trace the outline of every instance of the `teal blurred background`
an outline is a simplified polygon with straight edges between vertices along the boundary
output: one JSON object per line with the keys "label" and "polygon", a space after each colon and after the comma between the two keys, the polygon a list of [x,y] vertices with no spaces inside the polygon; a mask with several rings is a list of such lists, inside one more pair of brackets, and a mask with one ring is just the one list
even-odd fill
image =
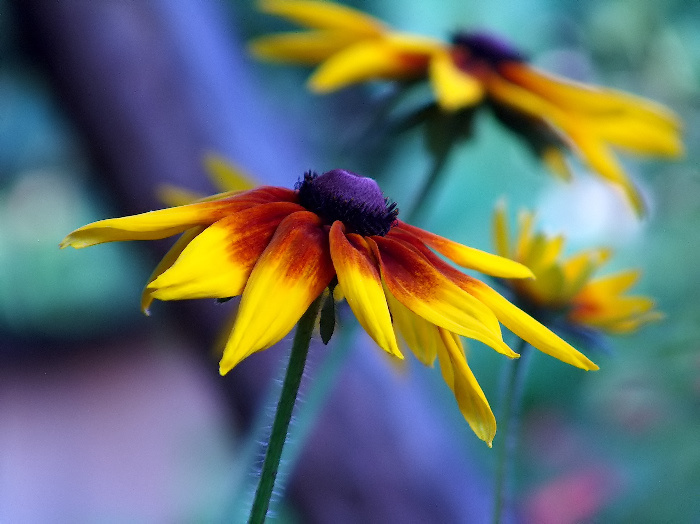
{"label": "teal blurred background", "polygon": [[[184,62],[188,108],[164,105],[181,121],[198,123],[193,130],[173,126],[130,137],[119,152],[123,164],[114,163],[103,149],[111,132],[129,125],[148,129],[148,98],[138,98],[147,81],[131,85],[136,102],[115,108],[94,103],[87,118],[68,77],[77,75],[74,62],[48,58],[54,41],[36,32],[46,18],[41,2],[0,2],[0,430],[0,521],[45,521],[47,516],[80,521],[217,521],[223,519],[247,463],[241,449],[262,394],[240,414],[220,378],[204,341],[178,319],[197,324],[199,318],[170,304],[157,306],[149,320],[138,312],[139,294],[158,255],[140,245],[109,245],[84,251],[58,250],[57,243],[72,229],[95,219],[153,208],[158,183],[167,182],[208,190],[199,161],[211,149],[242,164],[266,183],[291,186],[306,168],[321,172],[338,166],[380,179],[386,195],[408,208],[430,164],[421,128],[390,138],[376,132],[374,116],[390,93],[385,85],[366,85],[319,98],[304,90],[308,69],[257,63],[245,56],[245,41],[289,26],[255,11],[249,2],[162,2],[141,10],[95,8],[115,42],[108,55],[92,57],[105,68],[95,86],[124,74],[125,64],[144,60],[149,75],[180,70],[168,62],[147,59],[160,53]],[[457,29],[488,29],[512,41],[544,69],[580,80],[626,90],[668,104],[685,122],[686,157],[674,163],[621,156],[651,205],[650,217],[638,222],[615,193],[580,169],[571,185],[556,181],[519,141],[486,114],[478,115],[473,139],[452,155],[444,182],[418,225],[475,247],[491,250],[490,223],[494,202],[506,195],[512,212],[522,207],[537,209],[543,229],[567,233],[569,251],[600,245],[613,246],[616,255],[604,272],[638,266],[644,277],[634,291],[654,297],[667,319],[629,336],[608,339],[608,352],[584,351],[601,366],[600,372],[584,373],[538,353],[530,364],[514,487],[518,508],[509,518],[527,522],[698,522],[700,518],[700,288],[698,228],[700,213],[700,3],[694,0],[530,1],[379,2],[347,2],[382,19],[395,28],[446,39]],[[472,435],[437,371],[411,365],[400,378],[369,348],[357,357],[383,369],[376,380],[399,384],[416,382],[450,438],[463,446],[459,460],[470,465],[469,480],[490,487],[496,455]],[[322,515],[357,522],[351,506],[314,513],[314,492],[292,481],[290,498],[280,507],[280,521],[312,521]],[[470,344],[470,362],[497,416],[504,359],[478,343]],[[487,513],[490,488],[463,497],[459,521],[477,521]],[[129,161],[158,150],[172,162],[144,164],[151,176],[128,175]],[[173,35],[172,40],[143,38],[143,56],[120,52],[119,34],[131,42],[161,30]],[[401,426],[430,438],[430,428],[409,410],[400,411]],[[211,71],[230,62],[235,86]],[[179,147],[187,133],[194,136],[191,149]],[[274,370],[285,353],[270,351]],[[163,99],[175,87],[163,80]],[[369,490],[376,478],[357,483]],[[242,381],[268,383],[255,375]],[[453,478],[436,479],[449,487]],[[206,326],[212,340],[216,326]]]}

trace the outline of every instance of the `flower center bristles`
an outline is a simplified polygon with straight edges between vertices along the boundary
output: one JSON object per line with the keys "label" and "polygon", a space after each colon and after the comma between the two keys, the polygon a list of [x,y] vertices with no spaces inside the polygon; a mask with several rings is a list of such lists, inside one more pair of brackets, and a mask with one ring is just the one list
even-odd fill
{"label": "flower center bristles", "polygon": [[452,41],[455,48],[459,49],[463,49],[469,52],[470,58],[483,61],[494,66],[510,61],[522,62],[526,60],[526,57],[509,44],[489,34],[483,33],[472,33],[460,32],[453,36]]}
{"label": "flower center bristles", "polygon": [[346,170],[336,169],[320,175],[312,172],[305,173],[303,179],[296,183],[300,204],[310,211],[316,214],[329,225],[338,220],[344,224],[350,233],[354,232],[364,236],[386,235],[397,220],[398,212],[397,204],[386,199],[378,185],[373,179],[359,176]]}

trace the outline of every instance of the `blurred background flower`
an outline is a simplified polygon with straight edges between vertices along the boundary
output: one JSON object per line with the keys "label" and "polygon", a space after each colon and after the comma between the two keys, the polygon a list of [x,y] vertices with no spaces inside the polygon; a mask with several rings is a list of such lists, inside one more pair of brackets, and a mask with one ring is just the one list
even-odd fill
{"label": "blurred background flower", "polygon": [[494,33],[457,31],[449,43],[388,29],[379,20],[341,4],[320,0],[262,0],[259,4],[261,11],[287,19],[311,30],[264,36],[251,42],[252,54],[266,60],[318,65],[307,84],[312,91],[326,94],[359,82],[382,79],[390,80],[429,81],[434,94],[434,101],[428,104],[469,123],[480,106],[489,107],[499,121],[522,138],[530,147],[555,173],[566,179],[572,176],[565,154],[573,154],[596,174],[622,192],[637,214],[644,215],[646,207],[638,191],[613,153],[613,147],[639,154],[677,158],[682,152],[680,120],[664,106],[623,92],[572,81],[546,73],[529,65],[525,54]]}
{"label": "blurred background flower", "polygon": [[640,270],[626,269],[612,274],[601,276],[598,270],[607,263],[612,255],[611,250],[606,248],[590,248],[568,256],[564,255],[566,238],[562,235],[549,235],[537,230],[535,213],[523,209],[518,216],[518,227],[515,235],[510,234],[509,219],[505,203],[501,200],[494,213],[493,224],[496,253],[524,264],[532,270],[536,278],[528,280],[503,280],[512,291],[515,302],[547,325],[558,325],[574,333],[587,334],[590,341],[595,341],[598,333],[619,334],[631,334],[645,324],[663,318],[662,314],[654,309],[655,305],[653,298],[642,296],[633,296],[626,294],[640,277]]}
{"label": "blurred background flower", "polygon": [[[380,177],[385,194],[405,203],[420,197],[414,177],[426,172],[431,162],[420,130],[410,129],[391,143],[379,140],[373,124],[393,92],[381,83],[355,86],[330,97],[315,97],[301,88],[308,72],[256,63],[248,58],[245,44],[253,38],[286,29],[277,19],[259,14],[250,3],[209,0],[147,3],[0,0],[0,355],[0,520],[34,522],[53,520],[224,520],[241,504],[234,496],[249,474],[249,437],[259,415],[264,423],[269,386],[280,365],[276,352],[262,352],[220,379],[209,349],[235,302],[223,305],[184,303],[145,322],[138,311],[138,287],[167,246],[104,246],[79,255],[56,249],[65,232],[95,219],[159,208],[155,188],[165,182],[210,195],[200,159],[207,150],[235,160],[263,184],[286,185],[288,174],[339,166]],[[479,135],[446,162],[443,183],[419,226],[489,251],[489,221],[494,203],[506,191],[512,208],[536,208],[543,230],[564,233],[571,251],[608,244],[617,252],[609,271],[637,266],[644,274],[637,293],[654,297],[667,319],[644,328],[643,336],[616,338],[612,353],[595,358],[602,370],[586,374],[534,353],[524,403],[522,444],[515,492],[522,504],[508,518],[539,519],[546,500],[580,500],[577,508],[553,508],[550,517],[615,522],[694,521],[700,519],[700,451],[696,443],[700,422],[700,288],[695,263],[700,255],[695,224],[700,216],[700,161],[696,147],[679,163],[623,162],[650,206],[649,221],[629,221],[630,211],[583,173],[569,186],[542,175],[542,166],[487,113],[478,114]],[[281,521],[487,521],[495,455],[472,436],[438,374],[414,365],[398,375],[361,336],[305,448],[277,513]],[[508,37],[518,49],[527,49],[535,66],[577,80],[620,89],[663,102],[685,118],[687,145],[699,141],[700,8],[695,1],[528,2],[444,2],[355,0],[347,5],[373,14],[400,30],[440,38],[457,30],[486,29]],[[498,399],[498,358],[491,351],[470,351],[469,362],[488,398]],[[312,346],[309,377],[332,347]]]}

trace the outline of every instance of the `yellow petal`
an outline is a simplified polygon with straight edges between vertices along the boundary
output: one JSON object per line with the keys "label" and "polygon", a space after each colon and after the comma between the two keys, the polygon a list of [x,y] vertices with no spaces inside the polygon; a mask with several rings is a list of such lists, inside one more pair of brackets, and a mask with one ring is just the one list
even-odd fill
{"label": "yellow petal", "polygon": [[171,207],[187,205],[198,201],[203,197],[200,193],[181,188],[181,187],[168,184],[162,184],[157,187],[156,192],[158,200],[168,206]]}
{"label": "yellow petal", "polygon": [[514,258],[517,260],[526,260],[529,256],[532,246],[534,215],[533,213],[526,211],[521,211],[518,216],[518,232]]}
{"label": "yellow petal", "polygon": [[627,270],[597,278],[588,282],[582,292],[589,296],[607,297],[621,294],[629,289],[639,280],[640,274],[640,270]]}
{"label": "yellow petal", "polygon": [[260,11],[285,18],[302,26],[311,28],[324,29],[338,29],[368,36],[379,36],[385,29],[384,23],[360,11],[328,1],[308,0],[259,0],[257,4]]}
{"label": "yellow petal", "polygon": [[377,264],[373,259],[371,251],[362,237],[358,235],[345,235],[343,224],[337,220],[331,227],[329,239],[331,255],[336,272],[339,284],[350,307],[360,324],[376,343],[387,352],[403,360],[403,356],[399,350]]}
{"label": "yellow petal", "polygon": [[491,447],[496,433],[496,421],[488,402],[476,379],[468,365],[459,338],[445,329],[438,328],[444,344],[439,346],[438,355],[441,370],[445,381],[453,392],[461,412],[476,435]]}
{"label": "yellow petal", "polygon": [[535,93],[509,82],[495,73],[488,78],[488,91],[497,100],[529,115],[551,121],[570,141],[573,150],[589,167],[621,190],[639,217],[646,213],[646,207],[640,195],[601,136],[596,135],[595,126],[590,117],[566,111]]}
{"label": "yellow petal", "polygon": [[385,288],[385,294],[391,313],[396,331],[406,345],[414,354],[419,361],[425,365],[432,367],[437,355],[437,347],[443,344],[435,325],[427,321],[414,313],[402,304]]}
{"label": "yellow petal", "polygon": [[357,42],[359,37],[355,34],[337,30],[316,30],[312,31],[275,34],[253,40],[249,45],[250,52],[259,59],[282,62],[300,63],[310,65],[315,65],[320,63],[344,48]]}
{"label": "yellow petal", "polygon": [[208,298],[226,298],[240,295],[254,265],[270,241],[277,227],[283,219],[292,213],[303,209],[298,204],[280,202],[260,205],[223,218],[210,226],[187,245],[172,266],[151,282],[148,286],[152,297],[161,300],[174,300]]}
{"label": "yellow petal", "polygon": [[484,85],[475,77],[470,75],[456,67],[452,58],[447,50],[437,53],[430,60],[429,74],[432,87],[440,107],[447,111],[455,111],[460,109],[477,105],[484,98]]}
{"label": "yellow petal", "polygon": [[[177,241],[166,254],[153,271],[147,280],[149,284],[164,272],[170,268],[188,244],[198,235],[204,230],[204,226],[198,226],[185,231]],[[142,293],[141,302],[141,309],[146,315],[150,314],[149,310],[154,298],[152,295],[152,289],[146,287]]]}
{"label": "yellow petal", "polygon": [[382,79],[399,80],[420,77],[426,73],[430,56],[438,44],[432,40],[393,34],[380,39],[365,40],[348,47],[337,53],[321,64],[309,80],[309,88],[318,93],[328,93],[353,84],[369,80]]}
{"label": "yellow petal", "polygon": [[492,225],[494,244],[498,255],[509,258],[512,257],[510,246],[510,241],[507,214],[507,208],[504,200],[502,198],[497,204],[494,213]]}
{"label": "yellow petal", "polygon": [[511,358],[518,357],[502,340],[499,326],[493,312],[438,271],[416,252],[399,242],[385,237],[372,237],[369,242],[380,264],[382,277],[391,294],[406,307],[429,322],[464,336],[483,342],[499,352]]}
{"label": "yellow petal", "polygon": [[67,247],[82,248],[101,243],[114,241],[162,239],[182,232],[194,226],[212,224],[221,218],[260,203],[279,201],[295,202],[297,198],[296,193],[289,189],[270,186],[264,186],[250,191],[235,193],[227,193],[205,198],[196,203],[119,218],[103,220],[84,226],[70,233],[60,244],[61,249]]}
{"label": "yellow petal", "polygon": [[250,354],[268,348],[288,334],[310,305],[329,284],[335,273],[329,252],[328,233],[323,230],[320,219],[313,213],[301,211],[288,216],[279,226],[272,240],[257,262],[246,284],[232,332],[220,363],[220,374],[225,374]]}
{"label": "yellow petal", "polygon": [[504,278],[529,278],[533,277],[531,270],[522,264],[506,258],[463,245],[440,236],[400,221],[397,230],[405,232],[419,240],[462,267],[472,269],[493,276]]}
{"label": "yellow petal", "polygon": [[654,301],[647,297],[617,297],[614,299],[601,302],[583,302],[578,300],[574,308],[571,312],[569,316],[574,322],[578,322],[601,328],[642,315],[652,310],[655,304]]}
{"label": "yellow petal", "polygon": [[680,119],[669,109],[650,100],[619,91],[579,83],[535,69],[523,64],[512,63],[503,65],[500,70],[505,77],[529,90],[537,93],[555,103],[572,111],[583,112],[600,115],[624,115],[668,129],[679,130],[681,126]]}
{"label": "yellow petal", "polygon": [[568,133],[575,147],[574,149],[590,167],[594,171],[620,189],[631,205],[638,216],[644,216],[646,212],[646,206],[641,196],[608,146],[589,132],[579,129],[569,129]]}
{"label": "yellow petal", "polygon": [[551,238],[542,233],[536,233],[533,237],[531,247],[526,259],[521,261],[530,268],[539,279],[539,274],[554,264],[561,252],[564,244],[564,237],[560,235]]}
{"label": "yellow petal", "polygon": [[632,333],[636,331],[645,324],[662,320],[666,317],[663,313],[656,311],[650,311],[650,312],[631,318],[620,320],[605,326],[605,331],[612,334],[619,335],[624,335]]}
{"label": "yellow petal", "polygon": [[564,153],[560,148],[554,147],[546,147],[541,153],[541,158],[546,167],[559,178],[565,181],[570,181],[572,178],[572,172]]}
{"label": "yellow petal", "polygon": [[470,292],[490,307],[505,326],[518,336],[529,343],[534,347],[564,362],[586,370],[597,370],[598,366],[543,325],[512,304],[491,288],[473,278]]}
{"label": "yellow petal", "polygon": [[242,169],[223,157],[213,153],[207,153],[204,158],[204,163],[207,174],[217,188],[222,191],[243,191],[252,189],[259,185],[253,178],[242,170]]}
{"label": "yellow petal", "polygon": [[580,292],[581,288],[588,282],[592,274],[604,264],[609,258],[612,252],[608,249],[589,249],[581,252],[565,260],[560,266],[563,272],[566,289],[564,293],[566,296],[571,297]]}
{"label": "yellow petal", "polygon": [[591,119],[590,124],[596,135],[605,142],[615,146],[637,154],[673,157],[677,157],[683,154],[683,146],[680,135],[676,130],[650,124],[643,121],[613,115]]}
{"label": "yellow petal", "polygon": [[217,217],[214,206],[207,203],[198,203],[155,211],[119,218],[103,220],[86,225],[70,233],[60,244],[61,248],[70,246],[78,249],[101,243],[114,241],[162,239],[182,232],[194,226],[214,222]]}

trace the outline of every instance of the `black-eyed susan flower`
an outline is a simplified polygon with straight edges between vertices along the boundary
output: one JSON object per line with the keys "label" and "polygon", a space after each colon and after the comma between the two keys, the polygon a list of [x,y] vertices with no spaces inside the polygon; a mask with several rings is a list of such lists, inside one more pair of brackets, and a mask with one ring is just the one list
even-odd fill
{"label": "black-eyed susan flower", "polygon": [[531,270],[516,262],[462,245],[399,221],[396,205],[386,200],[375,181],[340,169],[318,175],[308,172],[293,190],[269,186],[236,193],[224,193],[194,203],[127,217],[98,221],[71,232],[60,245],[80,248],[116,240],[151,240],[182,234],[151,276],[143,294],[142,307],[147,310],[153,299],[172,300],[242,296],[235,320],[221,359],[220,370],[223,375],[248,356],[271,346],[287,335],[314,300],[337,278],[337,283],[360,324],[380,347],[396,358],[403,358],[396,335],[424,364],[432,365],[436,358],[465,418],[480,438],[491,443],[497,427],[488,403],[468,365],[459,336],[475,339],[512,358],[519,356],[503,342],[500,323],[539,349],[563,361],[586,370],[598,369],[593,362],[482,282],[455,269],[433,253],[432,249],[460,266],[503,278],[531,278]]}
{"label": "black-eyed susan flower", "polygon": [[655,310],[654,301],[648,297],[625,295],[636,282],[641,274],[638,270],[627,270],[604,276],[594,276],[599,268],[610,259],[611,253],[610,249],[594,249],[586,250],[566,258],[562,256],[565,238],[561,235],[552,236],[533,230],[534,218],[533,213],[525,211],[520,214],[518,232],[512,240],[509,235],[505,204],[499,204],[494,215],[494,236],[497,253],[527,265],[535,273],[536,279],[526,280],[508,280],[508,284],[512,289],[520,305],[539,317],[562,317],[568,325],[580,327],[587,331],[620,334],[633,332],[646,323],[662,318],[662,314]]}
{"label": "black-eyed susan flower", "polygon": [[260,0],[259,5],[262,11],[285,18],[310,30],[262,37],[252,42],[251,51],[261,59],[318,65],[308,84],[312,92],[327,93],[355,83],[376,79],[402,80],[411,79],[429,79],[438,106],[445,112],[456,112],[483,107],[489,107],[501,122],[524,139],[538,156],[557,174],[566,178],[571,177],[565,154],[571,153],[601,177],[621,190],[639,215],[644,213],[644,203],[616,157],[614,149],[624,150],[635,154],[674,157],[682,154],[679,119],[665,107],[623,92],[576,83],[538,70],[529,65],[524,55],[501,40],[483,33],[457,33],[450,43],[395,31],[369,15],[331,2],[316,0]]}

